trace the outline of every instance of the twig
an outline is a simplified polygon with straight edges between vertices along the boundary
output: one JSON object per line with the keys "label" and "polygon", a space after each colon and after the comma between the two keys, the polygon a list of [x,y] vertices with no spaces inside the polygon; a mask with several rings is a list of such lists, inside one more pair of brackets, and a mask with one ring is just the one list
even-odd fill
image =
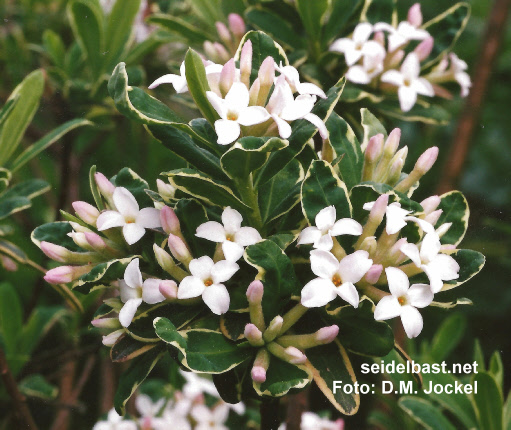
{"label": "twig", "polygon": [[491,76],[505,32],[511,0],[495,0],[487,25],[484,38],[477,61],[472,87],[456,130],[454,141],[449,153],[438,188],[439,194],[452,190],[456,186],[463,169],[474,133],[480,114]]}
{"label": "twig", "polygon": [[286,429],[289,430],[300,430],[301,424],[301,418],[304,411],[308,410],[309,402],[309,387],[302,391],[294,395],[289,396],[287,408]]}
{"label": "twig", "polygon": [[0,349],[0,372],[7,391],[12,400],[14,408],[14,414],[20,427],[18,428],[37,430],[37,426],[34,421],[29,409],[26,403],[25,398],[20,392],[16,382],[11,372],[6,359],[3,349]]}

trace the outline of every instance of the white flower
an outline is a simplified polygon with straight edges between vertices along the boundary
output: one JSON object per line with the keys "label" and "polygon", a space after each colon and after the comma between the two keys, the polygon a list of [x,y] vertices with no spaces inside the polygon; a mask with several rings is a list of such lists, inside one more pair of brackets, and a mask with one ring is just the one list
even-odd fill
{"label": "white flower", "polygon": [[192,430],[192,426],[187,417],[188,409],[184,414],[180,404],[172,404],[172,402],[169,402],[164,410],[161,418],[154,418],[151,423],[153,427],[147,427],[155,430],[167,430],[171,429],[180,430]]}
{"label": "white flower", "polygon": [[287,139],[291,134],[291,127],[288,122],[297,120],[302,118],[310,122],[318,128],[319,132],[324,140],[328,137],[328,132],[324,123],[319,117],[311,112],[316,101],[316,96],[308,95],[299,95],[295,100],[291,87],[282,75],[276,80],[275,88],[266,107],[271,116],[274,120],[278,127],[280,137]]}
{"label": "white flower", "polygon": [[[369,23],[365,22],[363,23],[359,23],[354,30],[351,38],[342,38],[334,41],[328,50],[344,53],[346,65],[351,66],[358,62],[366,52],[368,40],[373,31],[373,26]],[[368,49],[371,49],[370,44]]]}
{"label": "white flower", "polygon": [[192,372],[188,372],[180,370],[180,374],[185,378],[186,382],[183,387],[182,391],[185,397],[193,401],[200,395],[204,393],[208,394],[214,397],[221,398],[213,382]]}
{"label": "white flower", "polygon": [[139,211],[139,205],[130,191],[123,187],[116,187],[113,193],[113,201],[117,210],[108,210],[100,214],[96,222],[97,229],[101,231],[116,227],[122,227],[123,236],[129,245],[136,243],[145,233],[145,229],[161,227],[159,210],[152,208],[144,208]]}
{"label": "white flower", "polygon": [[369,84],[371,80],[382,72],[384,67],[383,64],[386,54],[385,49],[378,43],[374,41],[370,41],[366,43],[364,50],[364,55],[362,65],[359,64],[353,65],[349,68],[346,74],[346,79],[357,84]]}
{"label": "white flower", "polygon": [[325,305],[339,296],[355,307],[358,307],[359,299],[358,291],[353,284],[357,282],[364,276],[372,265],[372,260],[368,258],[369,256],[368,252],[361,250],[355,252],[345,257],[339,262],[334,255],[329,252],[321,250],[314,250],[310,252],[311,270],[319,277],[311,281],[304,286],[301,293],[301,302],[303,306],[310,307],[320,307]]}
{"label": "white flower", "polygon": [[326,99],[327,97],[323,90],[315,84],[307,82],[304,83],[300,82],[299,73],[295,67],[291,66],[283,66],[281,62],[280,65],[275,67],[276,70],[284,76],[287,82],[290,86],[293,93],[297,92],[301,95],[315,95],[321,98]]}
{"label": "white flower", "polygon": [[191,416],[197,423],[194,430],[228,430],[228,428],[224,425],[228,417],[229,412],[229,408],[226,403],[221,403],[212,409],[211,409],[204,405],[200,404],[194,406],[191,411]]}
{"label": "white flower", "polygon": [[461,96],[466,97],[472,84],[470,77],[466,71],[467,67],[466,62],[457,57],[455,53],[450,53],[451,66],[451,70],[454,76],[454,79],[457,81],[461,88]]}
{"label": "white flower", "polygon": [[374,25],[374,31],[385,31],[389,32],[388,43],[388,51],[392,52],[412,40],[424,40],[431,35],[425,30],[417,28],[408,21],[401,21],[396,29],[387,23],[382,22]]}
{"label": "white flower", "polygon": [[333,245],[332,237],[346,234],[358,236],[362,233],[362,226],[356,221],[350,218],[344,218],[336,221],[336,211],[334,206],[330,206],[323,209],[316,215],[315,220],[316,226],[306,227],[300,234],[298,238],[298,245],[312,243],[314,248],[329,251],[332,249]]}
{"label": "white flower", "polygon": [[217,143],[224,145],[234,142],[239,136],[241,132],[240,126],[249,126],[262,123],[269,119],[269,115],[265,108],[260,106],[249,106],[249,91],[243,83],[239,82],[234,82],[224,100],[212,91],[206,93],[208,100],[219,115],[221,119],[216,120],[214,125],[218,138]]}
{"label": "white flower", "polygon": [[344,421],[341,419],[336,420],[335,422],[321,417],[314,413],[309,411],[307,411],[302,413],[301,419],[300,430],[344,430]]}
{"label": "white flower", "polygon": [[238,264],[232,261],[224,260],[214,263],[212,259],[208,256],[204,256],[190,261],[189,268],[191,275],[184,278],[179,285],[178,294],[178,299],[186,299],[196,297],[202,295],[203,300],[213,313],[220,315],[228,312],[230,301],[230,297],[226,287],[222,283],[230,279],[239,268]]}
{"label": "white flower", "polygon": [[199,226],[196,232],[196,236],[218,243],[222,243],[222,250],[226,260],[235,261],[239,260],[244,252],[244,247],[255,244],[262,239],[259,233],[255,228],[249,227],[240,227],[243,219],[241,215],[237,210],[227,207],[222,214],[222,221],[223,225],[214,221],[209,221]]}
{"label": "white flower", "polygon": [[417,96],[419,94],[431,97],[434,96],[434,90],[431,84],[427,79],[419,77],[420,73],[420,64],[419,59],[416,53],[412,52],[405,59],[402,64],[400,71],[394,70],[390,70],[382,74],[381,81],[389,83],[398,87],[398,95],[402,112],[407,112],[416,104]]}
{"label": "white flower", "polygon": [[124,275],[124,280],[119,280],[120,294],[121,300],[124,304],[119,313],[119,321],[123,327],[128,327],[133,319],[136,312],[141,303],[145,302],[149,304],[155,304],[164,301],[165,297],[160,293],[159,289],[160,279],[150,278],[143,281],[139,266],[139,259],[137,258],[131,261],[126,268]]}
{"label": "white flower", "polygon": [[420,250],[417,245],[408,243],[404,244],[399,250],[411,259],[414,264],[425,272],[429,279],[432,292],[435,293],[439,292],[443,286],[443,281],[458,279],[460,267],[454,258],[449,255],[440,254],[441,246],[439,236],[434,232],[426,234],[420,245]]}
{"label": "white flower", "polygon": [[409,338],[413,338],[418,336],[422,330],[423,326],[423,319],[417,308],[423,308],[429,305],[433,299],[433,293],[429,285],[425,284],[415,284],[410,287],[408,278],[402,270],[393,267],[385,268],[389,287],[391,294],[384,297],[379,301],[375,309],[374,316],[376,320],[386,320],[400,316],[406,333]]}
{"label": "white flower", "polygon": [[[422,219],[408,215],[412,212],[401,208],[400,202],[393,202],[386,207],[386,230],[387,234],[394,234],[400,231],[407,223],[407,221],[412,221],[418,224],[425,233],[434,232],[434,227],[428,222]],[[362,209],[370,211],[376,202],[372,201],[364,204]]]}
{"label": "white flower", "polygon": [[135,402],[135,406],[141,417],[139,420],[142,429],[148,429],[156,427],[160,423],[161,419],[156,417],[160,412],[165,402],[164,398],[159,399],[157,402],[153,403],[150,397],[143,394],[141,394],[136,397]]}
{"label": "white flower", "polygon": [[137,425],[134,421],[128,420],[123,419],[123,417],[119,416],[115,410],[116,409],[112,409],[108,412],[107,421],[100,421],[94,425],[93,430],[137,430]]}

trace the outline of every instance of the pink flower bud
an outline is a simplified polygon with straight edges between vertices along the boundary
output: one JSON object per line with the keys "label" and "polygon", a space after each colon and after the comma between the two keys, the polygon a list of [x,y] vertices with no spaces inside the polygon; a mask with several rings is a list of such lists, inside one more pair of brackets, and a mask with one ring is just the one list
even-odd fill
{"label": "pink flower bud", "polygon": [[171,185],[167,183],[158,178],[156,182],[157,186],[158,192],[163,199],[165,200],[169,200],[173,198],[174,198],[175,192],[175,188]]}
{"label": "pink flower bud", "polygon": [[388,206],[389,196],[388,194],[383,194],[378,197],[373,206],[371,209],[369,216],[372,219],[379,219],[381,223],[381,221],[386,212],[387,206]]}
{"label": "pink flower bud", "polygon": [[112,198],[115,188],[115,187],[102,173],[98,172],[94,174],[94,177],[95,181],[99,190],[104,197],[108,199]]}
{"label": "pink flower bud", "polygon": [[434,45],[434,41],[433,37],[428,37],[419,43],[419,44],[415,49],[414,51],[417,55],[419,59],[421,62],[428,58],[431,53],[432,50]]}
{"label": "pink flower bud", "polygon": [[91,246],[90,246],[85,237],[85,233],[81,232],[71,232],[67,234],[69,235],[68,236],[72,238],[75,244],[84,249],[88,250],[92,250]]}
{"label": "pink flower bud", "polygon": [[249,40],[245,42],[241,51],[240,60],[240,79],[248,88],[250,85],[250,77],[252,69],[252,42]]}
{"label": "pink flower bud", "polygon": [[290,346],[286,348],[285,347],[285,352],[288,358],[288,361],[292,364],[301,364],[305,363],[306,359],[307,359],[304,353],[303,353],[298,349],[294,347]]}
{"label": "pink flower bud", "polygon": [[439,252],[448,254],[453,252],[456,251],[456,245],[452,244],[442,244]]}
{"label": "pink flower bud", "polygon": [[264,342],[262,333],[255,325],[255,324],[250,323],[245,326],[244,335],[251,345],[256,346],[260,346],[264,345]]}
{"label": "pink flower bud", "polygon": [[261,88],[259,78],[256,78],[253,83],[250,89],[249,94],[249,103],[251,106],[257,104],[257,102]]}
{"label": "pink flower bud", "polygon": [[406,161],[406,160],[408,153],[408,147],[406,146],[397,151],[395,155],[394,160],[400,159],[403,160],[403,165]]}
{"label": "pink flower bud", "polygon": [[44,254],[51,259],[62,263],[66,263],[71,255],[71,251],[59,245],[58,245],[44,241],[40,243],[40,247]]}
{"label": "pink flower bud", "polygon": [[422,154],[417,161],[415,165],[415,169],[423,175],[429,171],[432,167],[436,161],[438,156],[439,151],[438,147],[431,147]]}
{"label": "pink flower bud", "polygon": [[8,257],[4,255],[0,255],[0,262],[2,266],[3,266],[5,270],[12,272],[16,271],[18,267],[15,261]]}
{"label": "pink flower bud", "polygon": [[163,249],[156,244],[153,244],[153,250],[155,254],[156,259],[161,268],[167,271],[168,272],[170,272],[175,265],[175,264],[171,256]]}
{"label": "pink flower bud", "polygon": [[97,318],[99,319],[92,320],[91,323],[94,327],[99,328],[118,329],[122,327],[120,323],[118,318]]}
{"label": "pink flower bud", "polygon": [[235,36],[239,38],[240,38],[244,35],[246,31],[246,27],[245,23],[243,19],[240,15],[233,13],[232,13],[228,15],[228,21],[230,29]]}
{"label": "pink flower bud", "polygon": [[221,22],[216,22],[215,25],[220,38],[225,44],[229,46],[232,42],[231,34],[225,24]]}
{"label": "pink flower bud", "polygon": [[119,329],[105,336],[103,336],[102,341],[103,345],[108,346],[113,346],[117,341],[124,333],[124,329]]}
{"label": "pink flower bud", "polygon": [[107,246],[107,245],[103,238],[97,234],[93,232],[86,232],[85,234],[84,232],[85,238],[88,243],[94,250],[98,250],[99,251],[104,250]]}
{"label": "pink flower bud", "polygon": [[436,232],[440,238],[444,235],[445,235],[452,225],[452,223],[443,223],[436,231]]}
{"label": "pink flower bud", "polygon": [[433,225],[433,226],[437,223],[443,212],[443,210],[439,209],[437,210],[432,212],[425,217],[424,220],[429,223]]}
{"label": "pink flower bud", "polygon": [[388,68],[400,68],[400,65],[402,61],[405,56],[405,51],[401,49],[395,51],[395,52],[391,54],[390,59],[388,56],[386,61],[388,62]]}
{"label": "pink flower bud", "polygon": [[178,218],[173,209],[167,206],[163,206],[160,212],[160,219],[163,230],[168,234],[172,234],[177,235],[180,231],[180,223]]}
{"label": "pink flower bud", "polygon": [[365,276],[365,280],[369,283],[371,284],[375,284],[378,280],[380,277],[383,270],[383,266],[380,264],[375,264],[371,266],[371,267],[368,271]]}
{"label": "pink flower bud", "polygon": [[317,331],[315,335],[316,340],[322,344],[327,344],[332,342],[337,336],[339,332],[339,327],[336,325],[331,325],[333,326],[324,327]]}
{"label": "pink flower bud", "polygon": [[99,213],[98,209],[88,203],[81,201],[77,201],[72,203],[73,208],[78,217],[82,219],[86,223],[91,225],[95,225],[97,219],[100,213]]}
{"label": "pink flower bud", "polygon": [[266,371],[263,367],[259,366],[254,366],[251,371],[251,376],[254,382],[258,383],[262,383],[265,382],[266,378]]}
{"label": "pink flower bud", "polygon": [[268,56],[261,65],[258,73],[258,77],[260,81],[261,86],[273,85],[275,78],[275,62],[272,57]]}
{"label": "pink flower bud", "polygon": [[396,158],[393,162],[389,170],[387,181],[388,184],[393,185],[399,181],[403,167],[405,162],[402,158]]}
{"label": "pink flower bud", "polygon": [[248,288],[246,293],[248,301],[251,303],[255,303],[256,304],[261,303],[264,291],[264,287],[261,281],[260,280],[256,280],[252,282],[251,282]]}
{"label": "pink flower bud", "polygon": [[396,128],[392,130],[387,139],[384,146],[384,152],[390,156],[390,157],[394,155],[396,152],[399,146],[401,135],[401,130],[398,128]]}
{"label": "pink flower bud", "polygon": [[383,142],[384,138],[383,134],[378,134],[370,138],[367,145],[365,152],[365,157],[369,162],[373,163],[381,156],[383,148]]}
{"label": "pink flower bud", "polygon": [[73,281],[77,279],[81,276],[89,272],[92,266],[87,265],[85,266],[62,266],[49,270],[44,277],[47,282],[53,284],[68,283]]}
{"label": "pink flower bud", "polygon": [[203,46],[205,54],[206,54],[208,58],[215,59],[217,54],[215,47],[213,43],[209,41],[205,41]]}
{"label": "pink flower bud", "polygon": [[165,280],[159,283],[159,290],[162,295],[167,299],[169,300],[173,300],[177,299],[178,286],[177,285],[175,281],[171,280]]}
{"label": "pink flower bud", "polygon": [[381,31],[377,31],[379,32],[375,32],[373,38],[376,42],[383,46],[385,46],[385,36],[383,32]]}
{"label": "pink flower bud", "polygon": [[234,83],[236,70],[234,59],[232,58],[224,65],[220,74],[220,80],[219,85],[221,93],[225,96],[229,91]]}
{"label": "pink flower bud", "polygon": [[441,202],[441,198],[437,195],[435,195],[427,198],[420,203],[426,214],[429,214],[433,212],[438,207]]}
{"label": "pink flower bud", "polygon": [[170,234],[168,240],[168,246],[172,254],[178,261],[183,262],[189,262],[192,258],[192,257],[186,245],[182,239],[176,235]]}
{"label": "pink flower bud", "polygon": [[409,9],[408,13],[408,17],[407,18],[409,23],[416,28],[421,26],[422,24],[423,18],[421,10],[421,6],[420,3],[416,3]]}
{"label": "pink flower bud", "polygon": [[230,56],[228,52],[225,47],[220,43],[216,42],[212,45],[214,45],[215,51],[218,59],[222,62],[227,62],[230,58]]}

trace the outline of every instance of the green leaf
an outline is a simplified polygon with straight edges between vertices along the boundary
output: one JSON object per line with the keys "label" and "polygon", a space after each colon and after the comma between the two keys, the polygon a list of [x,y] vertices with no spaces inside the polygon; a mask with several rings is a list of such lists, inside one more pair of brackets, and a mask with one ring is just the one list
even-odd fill
{"label": "green leaf", "polygon": [[511,430],[511,392],[509,393],[508,394],[507,399],[504,408],[504,430]]}
{"label": "green leaf", "polygon": [[120,379],[118,387],[115,395],[114,402],[115,408],[118,414],[124,415],[126,404],[129,399],[138,387],[146,378],[159,360],[163,355],[165,351],[160,348],[153,348],[152,350],[134,359],[128,370],[122,373]]}
{"label": "green leaf", "polygon": [[308,171],[302,184],[301,192],[302,210],[310,226],[315,224],[315,217],[321,210],[329,206],[334,206],[336,210],[336,219],[351,218],[352,208],[346,186],[338,177],[329,163],[325,161],[320,160],[318,161],[313,161]]}
{"label": "green leaf", "polygon": [[241,401],[242,389],[243,380],[245,376],[244,373],[239,371],[240,366],[227,372],[220,374],[213,374],[213,381],[221,397],[224,401],[228,403],[235,404]]}
{"label": "green leaf", "polygon": [[230,186],[224,185],[219,182],[214,180],[198,171],[191,169],[177,169],[163,174],[168,176],[171,185],[180,190],[209,204],[225,207],[230,206],[242,212],[246,212],[249,207],[242,202],[232,191]]}
{"label": "green leaf", "polygon": [[24,378],[18,385],[19,391],[24,395],[28,397],[37,398],[47,400],[53,400],[57,398],[58,392],[58,388],[51,384],[47,382],[43,376],[39,374],[31,374]]}
{"label": "green leaf", "polygon": [[60,36],[51,29],[46,29],[43,33],[42,39],[44,48],[53,62],[57,67],[64,68],[65,54],[65,47],[63,42]]}
{"label": "green leaf", "polygon": [[46,181],[38,179],[30,179],[17,184],[12,187],[4,194],[0,198],[0,205],[4,203],[4,199],[8,199],[14,197],[24,197],[30,200],[50,190],[50,185]]}
{"label": "green leaf", "polygon": [[499,351],[495,351],[491,357],[488,371],[493,377],[502,393],[503,380],[504,376],[504,370],[501,356]]}
{"label": "green leaf", "polygon": [[249,137],[243,137],[237,141],[225,152],[221,158],[221,164],[222,168],[227,175],[233,179],[240,178],[247,178],[255,170],[261,167],[267,160],[271,153],[282,149],[288,146],[289,142],[276,137],[271,138]]}
{"label": "green leaf", "polygon": [[82,251],[82,249],[75,244],[71,237],[67,235],[74,230],[68,222],[54,222],[41,225],[34,230],[31,235],[32,242],[39,247],[41,242],[44,241],[60,245],[72,251]]}
{"label": "green leaf", "polygon": [[485,263],[485,259],[484,255],[476,251],[462,249],[456,251],[450,255],[455,259],[460,266],[459,277],[452,281],[446,281],[441,291],[446,291],[456,287],[468,281],[478,273],[481,271]]}
{"label": "green leaf", "polygon": [[105,36],[105,40],[108,41],[108,51],[105,56],[103,61],[106,66],[106,72],[110,72],[114,67],[125,52],[131,35],[135,28],[134,23],[135,18],[140,8],[141,0],[131,0],[128,2],[120,0],[116,0],[110,13],[108,19]]}
{"label": "green leaf", "polygon": [[214,23],[218,21],[225,21],[225,17],[223,16],[221,7],[220,0],[190,0],[190,3],[195,14],[207,25],[213,27]]}
{"label": "green leaf", "polygon": [[282,308],[289,300],[290,296],[299,292],[300,286],[291,261],[278,245],[272,241],[268,240],[264,240],[246,248],[244,258],[247,263],[257,269],[258,273],[256,279],[261,280],[265,287],[265,294],[263,294],[262,302],[263,312],[266,323],[269,323],[274,317],[278,315]]}
{"label": "green leaf", "polygon": [[61,125],[49,133],[32,145],[23,151],[12,163],[8,163],[12,172],[16,171],[41,152],[60,139],[66,134],[76,128],[87,125],[93,125],[90,121],[83,119],[73,119]]}
{"label": "green leaf", "polygon": [[306,367],[301,365],[294,365],[281,360],[271,355],[270,365],[266,373],[266,380],[262,383],[253,382],[253,386],[258,395],[263,396],[280,397],[285,395],[291,390],[297,390],[303,388],[310,383],[312,378],[310,370]]}
{"label": "green leaf", "polygon": [[[259,171],[256,180],[256,188],[268,181],[280,171],[294,158],[301,152],[302,152],[309,141],[317,133],[317,128],[308,121],[302,119],[293,122],[292,129],[292,133],[289,139],[289,146],[271,155],[269,160]],[[322,99],[318,101],[311,112],[315,114],[323,121],[327,121],[334,108],[338,101],[344,86],[345,80],[343,77],[336,85],[328,90],[327,94],[327,99]]]}
{"label": "green leaf", "polygon": [[353,17],[363,5],[363,0],[336,0],[332,2],[332,10],[328,19],[328,21],[323,28],[323,46],[329,46],[333,40],[341,36],[342,31],[347,24],[351,17]]}
{"label": "green leaf", "polygon": [[452,351],[454,350],[461,340],[465,331],[466,325],[466,320],[462,314],[456,313],[448,317],[442,324],[435,334],[432,340],[430,353],[433,360],[433,362],[440,362],[447,358]]}
{"label": "green leaf", "polygon": [[93,198],[96,204],[97,208],[101,211],[105,209],[105,206],[97,185],[96,180],[95,182],[96,165],[92,165],[89,171],[89,184]]}
{"label": "green leaf", "polygon": [[472,377],[472,384],[477,384],[477,393],[474,388],[473,398],[476,410],[480,430],[503,430],[503,401],[501,393],[494,378],[489,373],[483,372],[479,372]]}
{"label": "green leaf", "polygon": [[361,124],[363,128],[364,132],[361,148],[364,152],[370,138],[380,133],[384,135],[385,138],[387,138],[387,133],[385,127],[381,123],[368,109],[362,107],[361,112]]}
{"label": "green leaf", "polygon": [[479,339],[475,339],[474,350],[474,355],[473,359],[478,365],[479,371],[484,371],[486,368],[485,362],[484,355]]}
{"label": "green leaf", "polygon": [[226,339],[222,333],[203,329],[191,330],[180,332],[186,340],[186,354],[181,363],[191,370],[196,372],[213,374],[226,372],[232,369],[248,359],[251,355],[253,350],[245,344],[239,345]]}
{"label": "green leaf", "polygon": [[451,114],[445,109],[439,105],[433,104],[423,99],[418,99],[415,105],[408,111],[406,113],[401,110],[397,97],[393,99],[388,98],[374,107],[384,116],[390,117],[405,121],[415,121],[435,125],[447,125],[451,118]]}
{"label": "green leaf", "polygon": [[104,63],[105,40],[104,38],[103,13],[99,4],[98,0],[73,0],[67,7],[68,15],[74,35],[86,57],[87,63],[92,72],[92,76],[94,80],[98,79],[102,71]]}
{"label": "green leaf", "polygon": [[458,245],[462,240],[468,227],[469,215],[470,214],[468,204],[463,194],[458,191],[451,191],[441,196],[441,202],[437,209],[441,209],[443,211],[436,225],[439,226],[445,223],[453,223],[449,229],[441,238],[441,243]]}
{"label": "green leaf", "polygon": [[6,240],[0,239],[0,253],[4,254],[13,259],[17,262],[24,264],[28,263],[28,258],[24,251],[16,245]]}
{"label": "green leaf", "polygon": [[353,415],[358,411],[360,400],[359,394],[347,394],[341,389],[337,389],[335,394],[333,391],[334,387],[334,381],[342,381],[343,384],[354,384],[356,380],[355,374],[347,354],[340,342],[337,339],[329,344],[316,347],[307,350],[306,354],[308,360],[307,365],[312,371],[313,377],[318,387],[337,410],[343,414],[348,415]]}
{"label": "green leaf", "polygon": [[4,106],[0,109],[0,130],[1,128],[8,117],[10,113],[14,108],[19,99],[19,96],[11,96],[6,102]]}
{"label": "green leaf", "polygon": [[135,339],[128,335],[123,335],[118,339],[112,347],[110,351],[110,357],[113,362],[123,362],[131,360],[141,355],[158,346],[156,343],[150,343],[139,341]]}
{"label": "green leaf", "polygon": [[317,0],[313,1],[307,0],[296,0],[295,4],[302,20],[302,22],[309,38],[314,41],[317,41],[321,39],[325,16],[328,11],[332,0]]}
{"label": "green leaf", "polygon": [[386,22],[394,24],[398,24],[393,22],[394,21],[393,17],[397,0],[365,0],[365,4],[360,17],[360,21],[367,21],[374,24],[378,22]]}
{"label": "green leaf", "polygon": [[7,161],[15,151],[19,143],[38,108],[44,87],[44,78],[42,70],[36,70],[28,75],[15,89],[10,96],[7,103],[16,98],[17,100],[12,109],[8,114],[0,129],[0,166],[5,165]]}
{"label": "green leaf", "polygon": [[439,409],[427,400],[415,397],[405,396],[398,401],[400,407],[418,423],[428,430],[436,430],[440,429],[445,430],[457,430],[442,414]]}
{"label": "green leaf", "polygon": [[220,117],[207,98],[206,93],[210,88],[206,76],[205,68],[201,57],[197,52],[190,48],[189,48],[185,57],[185,67],[186,79],[189,91],[197,106],[205,118],[212,124]]}
{"label": "green leaf", "polygon": [[249,313],[245,312],[240,313],[236,312],[227,312],[220,317],[220,329],[223,335],[230,340],[234,341],[238,341],[244,338],[244,330],[246,325],[251,322],[250,319]]}
{"label": "green leaf", "polygon": [[7,353],[11,355],[18,352],[18,344],[22,329],[22,309],[19,297],[14,288],[11,284],[3,282],[4,283],[0,283],[0,329]]}
{"label": "green leaf", "polygon": [[340,177],[349,189],[360,183],[363,164],[363,156],[360,144],[354,132],[346,121],[335,113],[333,113],[326,123],[327,128],[329,132],[330,143],[334,151],[333,158],[342,157],[337,165]]}
{"label": "green leaf", "polygon": [[0,213],[0,220],[5,218],[14,213],[21,211],[30,207],[31,203],[29,199],[25,197],[18,197],[14,197],[6,198],[1,200]]}
{"label": "green leaf", "polygon": [[235,61],[240,61],[241,51],[244,44],[250,40],[252,44],[252,71],[250,80],[251,84],[257,77],[259,69],[263,61],[269,56],[273,58],[276,64],[289,65],[285,52],[282,47],[266,34],[260,31],[249,31],[244,36],[240,42],[238,49],[235,55]]}
{"label": "green leaf", "polygon": [[424,24],[422,28],[426,29],[434,38],[435,42],[432,53],[429,55],[433,59],[421,67],[428,67],[436,62],[445,54],[450,51],[465,28],[469,19],[470,13],[470,5],[464,2],[459,2],[441,14]]}
{"label": "green leaf", "polygon": [[131,256],[126,258],[113,260],[95,265],[89,272],[79,278],[73,285],[73,289],[85,294],[95,290],[95,289],[105,287],[110,285],[110,282],[115,281],[124,277],[124,273],[127,266],[136,256]]}
{"label": "green leaf", "polygon": [[211,36],[206,32],[202,31],[202,29],[187,22],[177,17],[166,14],[152,14],[147,20],[148,23],[157,25],[158,26],[173,33],[180,35],[189,44],[201,46],[206,40],[211,40]]}
{"label": "green leaf", "polygon": [[154,319],[153,324],[155,332],[159,339],[163,341],[167,344],[179,350],[182,354],[186,354],[187,341],[178,331],[173,323],[169,319],[160,317]]}

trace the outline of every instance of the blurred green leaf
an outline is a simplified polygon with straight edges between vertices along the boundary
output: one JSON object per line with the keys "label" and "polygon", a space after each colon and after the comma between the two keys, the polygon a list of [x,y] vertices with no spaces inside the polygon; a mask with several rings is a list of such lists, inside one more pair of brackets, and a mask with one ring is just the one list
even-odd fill
{"label": "blurred green leaf", "polygon": [[427,400],[414,397],[406,396],[399,399],[399,406],[413,418],[418,423],[428,430],[457,430],[442,414],[440,410]]}
{"label": "blurred green leaf", "polygon": [[39,374],[31,374],[23,379],[18,385],[20,392],[24,395],[28,397],[37,398],[47,400],[53,400],[57,398],[58,394],[58,388],[51,384],[47,382],[43,376]]}
{"label": "blurred green leaf", "polygon": [[60,68],[64,68],[65,64],[65,60],[66,50],[63,42],[61,37],[57,33],[50,29],[46,29],[43,34],[43,45],[50,58],[56,66]]}
{"label": "blurred green leaf", "polygon": [[454,350],[461,340],[464,334],[466,326],[466,320],[463,315],[456,313],[449,316],[442,324],[433,337],[431,344],[431,350],[430,352],[433,362],[442,362]]}
{"label": "blurred green leaf", "polygon": [[16,354],[19,350],[18,349],[19,339],[21,335],[22,325],[22,306],[19,297],[14,288],[11,284],[3,282],[4,283],[0,283],[0,329],[2,336],[3,342],[6,348],[7,356]]}
{"label": "blurred green leaf", "polygon": [[502,395],[494,378],[489,373],[483,372],[479,372],[472,377],[472,384],[477,383],[477,392],[473,393],[474,404],[476,408],[479,425],[479,430],[503,430],[503,402]]}

